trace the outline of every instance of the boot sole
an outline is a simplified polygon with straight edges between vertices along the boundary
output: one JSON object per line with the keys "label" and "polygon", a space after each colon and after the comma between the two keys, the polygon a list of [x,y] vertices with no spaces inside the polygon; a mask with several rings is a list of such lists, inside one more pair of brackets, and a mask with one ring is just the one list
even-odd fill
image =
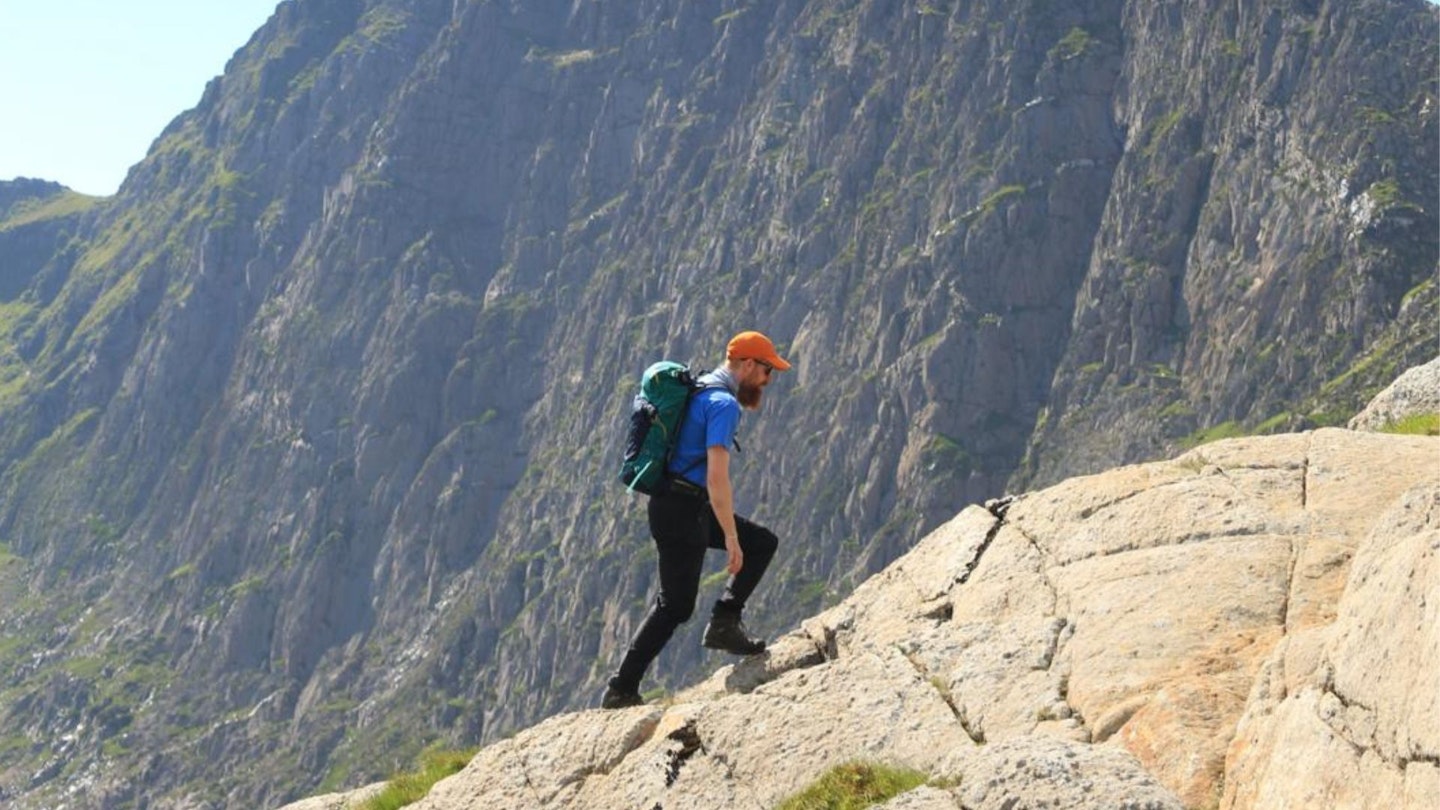
{"label": "boot sole", "polygon": [[723,652],[734,655],[741,656],[749,656],[758,655],[764,652],[766,648],[763,646],[754,650],[738,650],[719,645],[706,643],[702,642],[702,646],[707,649]]}

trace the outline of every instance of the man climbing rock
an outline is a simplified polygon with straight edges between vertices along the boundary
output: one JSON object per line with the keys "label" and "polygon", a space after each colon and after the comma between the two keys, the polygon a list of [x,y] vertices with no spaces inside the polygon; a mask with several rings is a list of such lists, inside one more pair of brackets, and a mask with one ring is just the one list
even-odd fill
{"label": "man climbing rock", "polygon": [[658,552],[659,589],[649,611],[632,640],[619,669],[610,680],[601,701],[605,709],[642,705],[638,687],[648,666],[657,657],[678,626],[689,619],[695,607],[706,549],[725,550],[730,578],[721,597],[715,604],[702,642],[705,647],[739,655],[756,655],[765,649],[765,641],[750,637],[742,621],[742,609],[761,579],[777,548],[777,538],[771,531],[735,513],[730,475],[730,451],[743,410],[759,411],[764,391],[774,372],[788,370],[791,364],[779,356],[771,340],[759,332],[747,331],[736,335],[728,344],[724,365],[697,381],[705,386],[691,396],[667,472],[671,483],[662,494],[652,495],[648,505],[649,528]]}

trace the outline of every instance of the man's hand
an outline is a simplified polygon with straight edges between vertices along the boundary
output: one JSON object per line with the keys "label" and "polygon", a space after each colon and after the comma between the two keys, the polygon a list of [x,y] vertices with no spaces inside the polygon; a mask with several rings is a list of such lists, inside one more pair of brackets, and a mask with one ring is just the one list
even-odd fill
{"label": "man's hand", "polygon": [[725,542],[727,557],[727,570],[729,574],[733,576],[738,574],[741,570],[743,566],[743,553],[738,541],[738,538],[733,536],[727,536]]}

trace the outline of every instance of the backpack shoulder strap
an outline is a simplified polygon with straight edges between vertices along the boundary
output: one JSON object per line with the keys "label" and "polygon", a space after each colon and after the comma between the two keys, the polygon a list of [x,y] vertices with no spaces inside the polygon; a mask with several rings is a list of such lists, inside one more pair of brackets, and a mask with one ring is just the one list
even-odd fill
{"label": "backpack shoulder strap", "polygon": [[[691,393],[692,397],[696,394],[704,390],[714,388],[727,389],[723,382],[713,379],[704,382],[702,378],[708,376],[709,372],[700,371],[694,374],[693,378],[695,386]],[[741,453],[742,449],[737,436],[732,439],[732,444],[736,453]],[[694,463],[683,472],[688,472],[698,466],[699,462]],[[688,400],[687,402],[687,414],[688,412]]]}

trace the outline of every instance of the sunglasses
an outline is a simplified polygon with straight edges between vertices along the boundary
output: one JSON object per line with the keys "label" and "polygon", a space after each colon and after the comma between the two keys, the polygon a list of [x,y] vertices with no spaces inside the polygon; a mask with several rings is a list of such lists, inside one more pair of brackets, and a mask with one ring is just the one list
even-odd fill
{"label": "sunglasses", "polygon": [[767,378],[771,376],[775,368],[771,365],[761,360],[752,358],[752,362],[753,362],[759,365],[764,369],[764,373]]}

